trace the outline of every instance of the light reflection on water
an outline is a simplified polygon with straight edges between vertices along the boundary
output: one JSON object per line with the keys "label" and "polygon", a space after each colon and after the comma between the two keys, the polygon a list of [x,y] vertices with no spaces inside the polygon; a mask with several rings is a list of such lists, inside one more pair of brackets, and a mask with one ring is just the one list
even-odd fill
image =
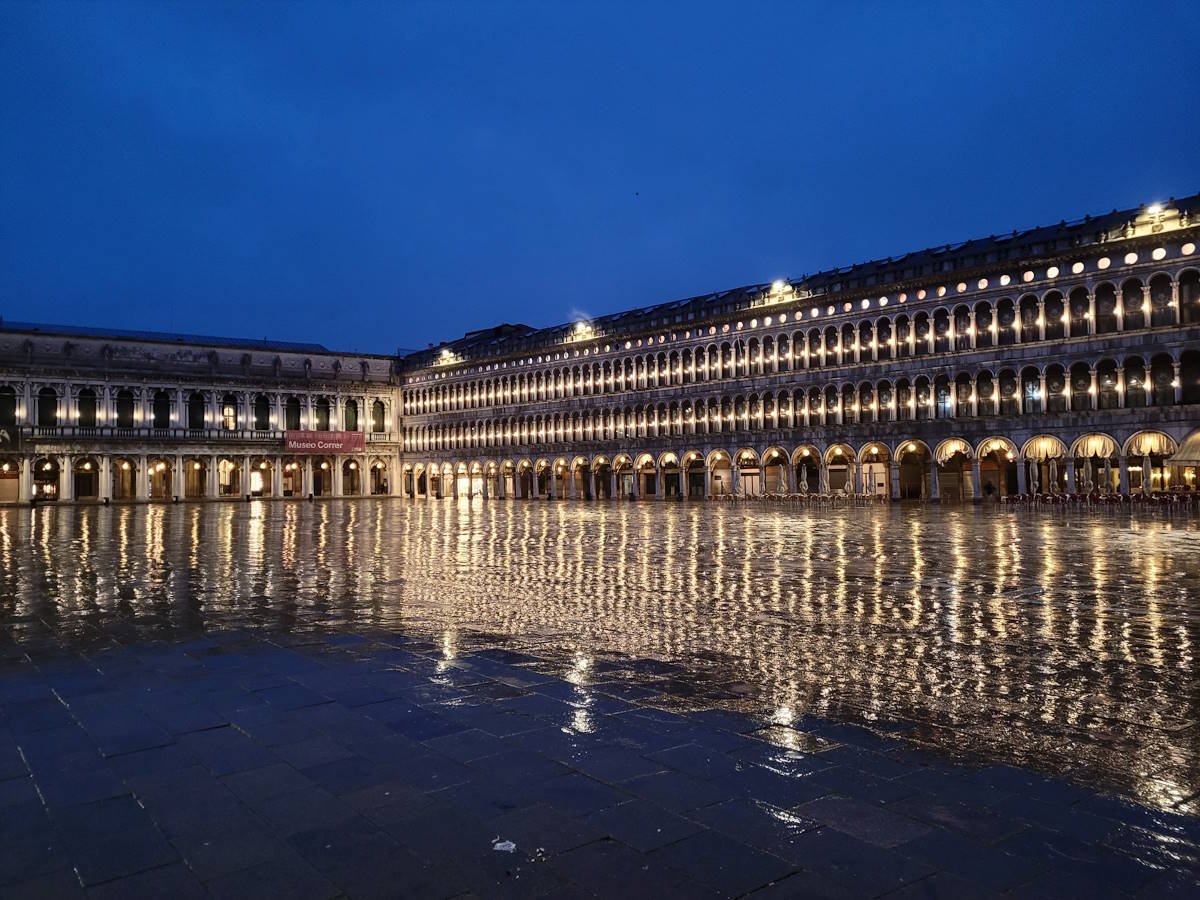
{"label": "light reflection on water", "polygon": [[[472,505],[402,501],[0,509],[0,621],[21,641],[47,630],[82,640],[230,627],[387,629],[429,635],[448,659],[486,644],[530,651],[560,661],[562,677],[579,686],[610,678],[596,662],[619,658],[654,659],[684,667],[645,676],[644,684],[678,703],[756,710],[780,732],[804,715],[913,725],[911,737],[942,749],[1027,764],[1119,790],[1167,807],[1200,791],[1200,745],[1195,645],[1200,632],[1200,535],[1194,522],[1079,516],[1021,516],[970,508],[819,511],[702,505],[476,502]],[[592,714],[583,706],[576,725],[586,731]]]}

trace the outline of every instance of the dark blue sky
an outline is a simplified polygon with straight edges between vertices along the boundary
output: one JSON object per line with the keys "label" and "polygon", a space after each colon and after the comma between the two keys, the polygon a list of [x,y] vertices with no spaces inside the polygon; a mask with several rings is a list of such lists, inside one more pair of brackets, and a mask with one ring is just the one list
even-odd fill
{"label": "dark blue sky", "polygon": [[0,25],[0,315],[12,319],[319,341],[338,348],[385,352],[413,348],[506,320],[553,325],[582,312],[610,312],[1200,190],[1200,3],[811,4],[499,4],[1,4]]}

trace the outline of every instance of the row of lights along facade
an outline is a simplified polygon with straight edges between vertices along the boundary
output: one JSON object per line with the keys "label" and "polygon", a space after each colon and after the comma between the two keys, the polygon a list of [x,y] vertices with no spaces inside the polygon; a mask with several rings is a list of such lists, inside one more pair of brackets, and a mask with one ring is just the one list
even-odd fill
{"label": "row of lights along facade", "polygon": [[1035,490],[1069,492],[1195,490],[1200,456],[1200,268],[1194,198],[1021,232],[544,329],[505,324],[405,357],[351,355],[307,345],[106,332],[0,323],[0,500],[140,500],[354,496],[698,499],[731,495],[847,492],[876,498],[975,501]]}

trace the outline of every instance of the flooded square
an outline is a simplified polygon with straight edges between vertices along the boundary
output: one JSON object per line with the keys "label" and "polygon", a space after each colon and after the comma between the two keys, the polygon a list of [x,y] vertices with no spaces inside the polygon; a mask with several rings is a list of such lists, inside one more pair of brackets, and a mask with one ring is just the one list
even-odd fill
{"label": "flooded square", "polygon": [[472,502],[360,501],[0,508],[0,623],[17,647],[35,648],[48,635],[87,647],[220,631],[400,633],[433,641],[445,659],[491,647],[547,658],[567,680],[604,683],[645,704],[675,710],[715,708],[760,716],[764,724],[786,726],[807,716],[866,725],[949,757],[1021,765],[1160,808],[1195,813],[1200,780],[1196,654],[1200,597],[1200,532],[1195,519],[1096,513],[1010,513],[979,507],[812,510],[747,505],[527,502],[477,499]]}

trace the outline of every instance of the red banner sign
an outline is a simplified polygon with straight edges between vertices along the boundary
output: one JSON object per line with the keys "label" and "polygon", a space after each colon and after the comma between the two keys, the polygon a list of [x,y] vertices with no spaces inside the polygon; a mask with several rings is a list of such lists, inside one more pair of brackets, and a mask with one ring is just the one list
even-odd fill
{"label": "red banner sign", "polygon": [[306,431],[290,431],[285,431],[285,450],[290,453],[303,454],[330,454],[363,452],[365,445],[364,434],[360,432]]}

